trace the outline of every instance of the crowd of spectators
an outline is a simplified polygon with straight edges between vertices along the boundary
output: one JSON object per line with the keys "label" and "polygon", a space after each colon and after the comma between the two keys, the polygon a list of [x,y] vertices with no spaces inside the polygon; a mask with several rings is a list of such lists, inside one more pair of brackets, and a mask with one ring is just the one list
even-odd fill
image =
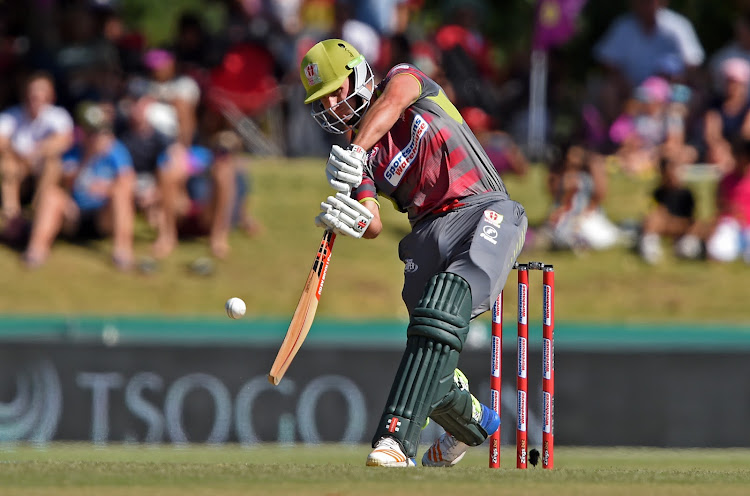
{"label": "crowd of spectators", "polygon": [[[578,120],[580,124],[568,139],[575,145],[563,147],[558,166],[551,169],[550,184],[556,185],[551,191],[555,201],[545,229],[555,247],[601,249],[620,244],[631,244],[647,263],[654,264],[663,260],[663,239],[671,239],[675,256],[684,258],[729,261],[743,258],[750,263],[750,176],[746,166],[750,137],[750,12],[737,12],[733,41],[707,57],[691,21],[669,7],[667,0],[629,0],[629,10],[614,19],[591,51],[599,69],[590,76]],[[651,205],[634,234],[609,222],[602,207],[608,182],[619,178],[656,181],[650,201]],[[685,181],[692,170],[709,171],[708,176],[716,180],[714,218],[697,220],[696,198]],[[597,212],[598,227],[591,231],[591,212]]]}
{"label": "crowd of spectators", "polygon": [[[530,163],[523,150],[528,109],[528,53],[499,62],[491,41],[478,28],[487,5],[480,0],[443,2],[440,22],[431,30],[416,22],[425,0],[212,0],[225,10],[224,26],[209,31],[200,12],[182,12],[169,42],[153,44],[122,17],[121,2],[74,0],[59,2],[33,0],[34,22],[19,30],[11,14],[19,2],[5,2],[0,24],[0,70],[12,76],[0,80],[0,181],[2,240],[23,251],[22,261],[31,268],[44,264],[58,235],[75,239],[112,236],[112,262],[124,271],[134,266],[133,237],[135,219],[141,216],[155,234],[150,255],[158,259],[169,256],[184,236],[206,236],[213,257],[228,256],[230,230],[237,227],[253,235],[262,228],[248,211],[249,177],[240,160],[257,153],[323,157],[340,138],[327,135],[309,118],[298,79],[298,60],[315,42],[338,36],[354,44],[368,59],[378,79],[397,62],[413,63],[442,86],[474,131],[501,175],[526,176]],[[616,18],[590,52],[595,63],[582,94],[563,105],[574,110],[574,129],[562,138],[548,133],[556,152],[549,161],[548,192],[552,207],[541,232],[548,234],[553,249],[607,249],[630,239],[608,218],[604,205],[612,174],[659,180],[653,198],[654,208],[644,218],[634,246],[649,264],[661,260],[661,237],[673,238],[678,256],[730,261],[750,252],[750,182],[748,167],[750,130],[750,13],[738,14],[732,42],[708,57],[690,21],[661,0],[629,0],[629,10]],[[682,181],[684,168],[695,163],[709,164],[718,176],[716,218],[710,223],[695,222],[695,200]],[[550,79],[550,95],[565,94],[564,80]],[[562,104],[553,97],[550,106]]]}

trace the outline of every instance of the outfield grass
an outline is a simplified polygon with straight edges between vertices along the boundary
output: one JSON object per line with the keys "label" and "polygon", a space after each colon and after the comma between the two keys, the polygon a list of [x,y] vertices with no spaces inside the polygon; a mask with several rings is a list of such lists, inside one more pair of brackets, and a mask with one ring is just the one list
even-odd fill
{"label": "outfield grass", "polygon": [[85,444],[56,444],[43,449],[20,447],[0,449],[0,494],[7,496],[47,495],[250,495],[464,495],[468,496],[518,494],[589,495],[746,495],[750,486],[750,450],[698,450],[557,448],[555,470],[546,472],[539,467],[520,472],[511,467],[514,457],[510,447],[502,451],[504,468],[497,470],[486,469],[487,457],[485,447],[472,449],[459,466],[452,469],[375,469],[362,466],[370,447],[333,445],[297,447],[261,446],[249,448],[192,446],[183,448],[132,446],[91,447]]}
{"label": "outfield grass", "polygon": [[[258,316],[288,317],[293,312],[322,234],[312,223],[320,202],[329,192],[320,160],[255,160],[250,165],[254,182],[253,210],[265,226],[265,233],[251,239],[238,232],[231,234],[232,252],[228,259],[218,262],[214,276],[204,277],[189,274],[187,264],[209,252],[204,240],[185,242],[152,276],[116,273],[108,263],[106,241],[86,248],[58,242],[47,265],[31,273],[21,268],[16,253],[0,247],[0,268],[7,282],[0,303],[1,314],[149,314],[222,316],[225,299],[236,295],[247,301],[249,317]],[[520,256],[522,260],[540,259],[557,266],[557,320],[607,322],[750,322],[745,303],[747,266],[740,262],[725,265],[702,262],[683,262],[669,259],[659,267],[648,267],[624,247],[600,253],[583,253],[527,251]],[[327,317],[405,318],[400,295],[403,266],[397,257],[397,242],[408,230],[407,220],[385,201],[382,208],[385,230],[378,239],[369,241],[338,237],[318,313]],[[613,177],[605,206],[614,220],[640,219],[647,208],[650,181]],[[528,178],[506,180],[512,196],[523,203],[533,224],[541,223],[549,207],[543,167],[535,167]],[[140,223],[135,246],[139,255],[147,255],[154,234]],[[709,216],[712,210],[709,184],[697,187],[701,216]],[[512,277],[507,288],[511,294],[516,288]],[[516,310],[506,305],[508,316]]]}

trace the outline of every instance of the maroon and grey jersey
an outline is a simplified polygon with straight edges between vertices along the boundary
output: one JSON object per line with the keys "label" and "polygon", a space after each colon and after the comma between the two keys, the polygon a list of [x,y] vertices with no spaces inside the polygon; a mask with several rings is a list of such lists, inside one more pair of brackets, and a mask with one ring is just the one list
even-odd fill
{"label": "maroon and grey jersey", "polygon": [[380,194],[389,197],[400,211],[407,212],[409,220],[412,225],[429,214],[448,210],[459,204],[465,197],[490,192],[499,192],[508,197],[507,191],[495,168],[480,144],[458,111],[445,95],[440,86],[411,64],[401,64],[392,68],[376,90],[379,95],[394,75],[404,73],[413,76],[420,84],[421,92],[417,101],[407,108],[401,117],[391,129],[369,152],[367,166],[363,183],[354,191],[354,197],[359,200]]}

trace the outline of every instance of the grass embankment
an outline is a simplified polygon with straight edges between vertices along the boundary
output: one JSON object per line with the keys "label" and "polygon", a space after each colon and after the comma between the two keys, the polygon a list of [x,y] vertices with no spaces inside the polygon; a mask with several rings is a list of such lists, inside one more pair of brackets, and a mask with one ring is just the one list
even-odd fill
{"label": "grass embankment", "polygon": [[[237,231],[231,235],[232,254],[218,263],[213,277],[189,275],[186,265],[209,252],[203,240],[184,242],[173,256],[161,264],[159,271],[151,276],[116,273],[108,263],[108,242],[82,247],[58,242],[47,265],[30,273],[20,266],[16,253],[0,248],[0,268],[6,282],[0,304],[0,312],[16,314],[149,314],[222,316],[225,299],[238,295],[247,301],[249,316],[288,317],[292,313],[313,260],[322,232],[312,222],[321,200],[329,193],[321,160],[256,160],[251,165],[255,188],[251,205],[266,230],[252,239]],[[581,254],[528,251],[520,256],[523,261],[539,259],[556,265],[556,295],[557,319],[570,321],[687,322],[747,322],[749,315],[745,300],[748,268],[740,262],[726,265],[668,260],[659,267],[649,267],[625,247],[602,252]],[[403,266],[397,257],[397,242],[408,230],[406,219],[385,200],[382,207],[386,227],[379,239],[368,241],[338,237],[319,310],[321,316],[355,318],[404,318],[400,294]],[[613,176],[605,206],[614,220],[640,219],[647,208],[651,182]],[[524,204],[533,225],[541,223],[550,205],[544,185],[544,169],[536,166],[528,178],[506,180],[513,197]],[[139,222],[136,244],[138,255],[147,255],[154,234]],[[698,187],[699,208],[703,216],[710,215],[711,202],[709,185],[703,184]],[[507,298],[514,298],[516,276],[510,275]],[[532,294],[541,283],[532,274]],[[516,310],[506,304],[506,312],[510,318]]]}

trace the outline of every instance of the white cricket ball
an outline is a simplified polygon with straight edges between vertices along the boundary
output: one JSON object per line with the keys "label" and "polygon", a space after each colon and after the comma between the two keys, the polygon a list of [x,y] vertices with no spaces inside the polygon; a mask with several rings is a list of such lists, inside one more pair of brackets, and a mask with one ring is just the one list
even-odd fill
{"label": "white cricket ball", "polygon": [[244,316],[246,312],[246,304],[241,298],[233,297],[226,301],[225,308],[226,312],[229,317],[233,319],[238,319]]}

